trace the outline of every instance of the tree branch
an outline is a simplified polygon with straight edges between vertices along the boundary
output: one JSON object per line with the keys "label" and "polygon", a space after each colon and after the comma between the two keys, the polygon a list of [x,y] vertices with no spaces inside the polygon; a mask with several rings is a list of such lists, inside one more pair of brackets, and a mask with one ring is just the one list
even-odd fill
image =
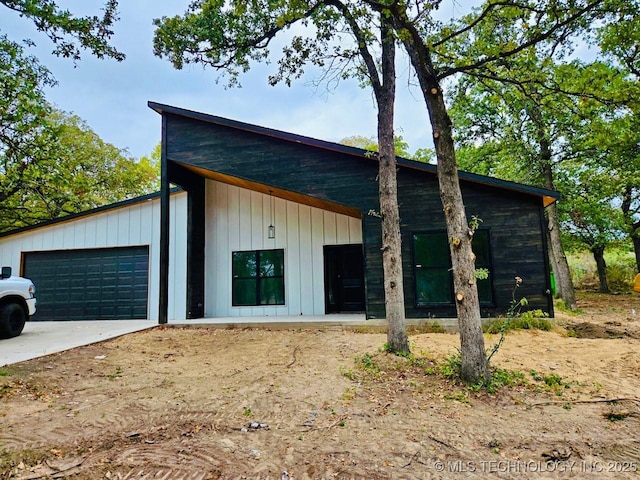
{"label": "tree branch", "polygon": [[486,57],[471,64],[449,68],[438,74],[438,79],[440,80],[458,73],[468,73],[473,70],[477,69],[493,62],[511,57],[542,41],[550,38],[553,34],[572,23],[586,13],[594,9],[605,1],[603,0],[595,0],[588,4],[563,20],[554,25],[546,31],[534,37],[509,51],[504,51],[492,56]]}

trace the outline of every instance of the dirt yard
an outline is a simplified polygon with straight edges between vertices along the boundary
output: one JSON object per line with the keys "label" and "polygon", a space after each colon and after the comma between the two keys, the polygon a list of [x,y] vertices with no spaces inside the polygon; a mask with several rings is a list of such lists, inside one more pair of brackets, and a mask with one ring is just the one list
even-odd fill
{"label": "dirt yard", "polygon": [[[410,336],[414,359],[397,358],[381,353],[386,334],[329,330],[220,330],[205,328],[159,328],[0,369],[0,479],[299,479],[556,478],[639,478],[640,461],[640,295],[601,296],[581,294],[580,315],[559,314],[555,330],[510,332],[492,364],[512,372],[505,376],[518,384],[490,393],[469,389],[448,379],[446,357],[456,352],[458,335],[445,333],[421,333]],[[487,348],[499,340],[497,335],[486,335]]]}

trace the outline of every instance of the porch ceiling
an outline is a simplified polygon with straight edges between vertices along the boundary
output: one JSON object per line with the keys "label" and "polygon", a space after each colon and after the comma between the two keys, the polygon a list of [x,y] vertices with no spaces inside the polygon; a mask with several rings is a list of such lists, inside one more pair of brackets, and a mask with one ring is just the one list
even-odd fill
{"label": "porch ceiling", "polygon": [[310,206],[360,219],[362,218],[362,213],[359,209],[291,191],[237,177],[179,162],[174,162],[202,177],[265,194],[271,194],[276,197],[282,198],[294,202]]}

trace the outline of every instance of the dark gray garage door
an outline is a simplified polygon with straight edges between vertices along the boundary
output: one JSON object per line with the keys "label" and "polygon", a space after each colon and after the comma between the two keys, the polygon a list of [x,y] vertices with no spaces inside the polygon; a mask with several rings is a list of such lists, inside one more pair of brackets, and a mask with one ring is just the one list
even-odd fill
{"label": "dark gray garage door", "polygon": [[24,253],[24,276],[31,279],[36,287],[37,311],[32,320],[80,320],[147,319],[149,255],[148,246],[32,252]]}

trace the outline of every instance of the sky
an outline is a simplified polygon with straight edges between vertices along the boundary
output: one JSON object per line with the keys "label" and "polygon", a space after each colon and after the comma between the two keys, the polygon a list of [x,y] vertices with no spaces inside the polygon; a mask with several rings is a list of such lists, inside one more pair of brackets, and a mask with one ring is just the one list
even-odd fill
{"label": "sky", "polygon": [[[275,71],[275,66],[257,65],[240,77],[242,88],[225,88],[218,72],[197,65],[175,70],[169,61],[153,56],[153,18],[183,14],[190,0],[120,0],[120,20],[115,26],[112,44],[128,56],[123,62],[96,59],[86,52],[78,63],[52,55],[53,45],[44,34],[37,32],[32,23],[0,5],[0,31],[16,42],[29,38],[36,43],[36,48],[27,48],[28,53],[35,55],[52,73],[59,84],[46,90],[47,99],[59,109],[79,116],[105,141],[127,151],[133,158],[149,155],[160,139],[161,118],[147,106],[148,100],[324,140],[337,142],[354,135],[376,138],[376,109],[371,89],[361,89],[355,81],[344,81],[334,88],[313,86],[321,72],[309,73],[289,87],[282,85],[271,87],[266,78]],[[433,146],[428,117],[420,91],[409,79],[407,61],[400,59],[397,66],[398,72],[395,131],[409,144],[410,151]],[[60,0],[58,4],[76,14],[98,14],[104,3],[100,0]],[[444,7],[446,15],[459,14],[459,4],[452,0]]]}

